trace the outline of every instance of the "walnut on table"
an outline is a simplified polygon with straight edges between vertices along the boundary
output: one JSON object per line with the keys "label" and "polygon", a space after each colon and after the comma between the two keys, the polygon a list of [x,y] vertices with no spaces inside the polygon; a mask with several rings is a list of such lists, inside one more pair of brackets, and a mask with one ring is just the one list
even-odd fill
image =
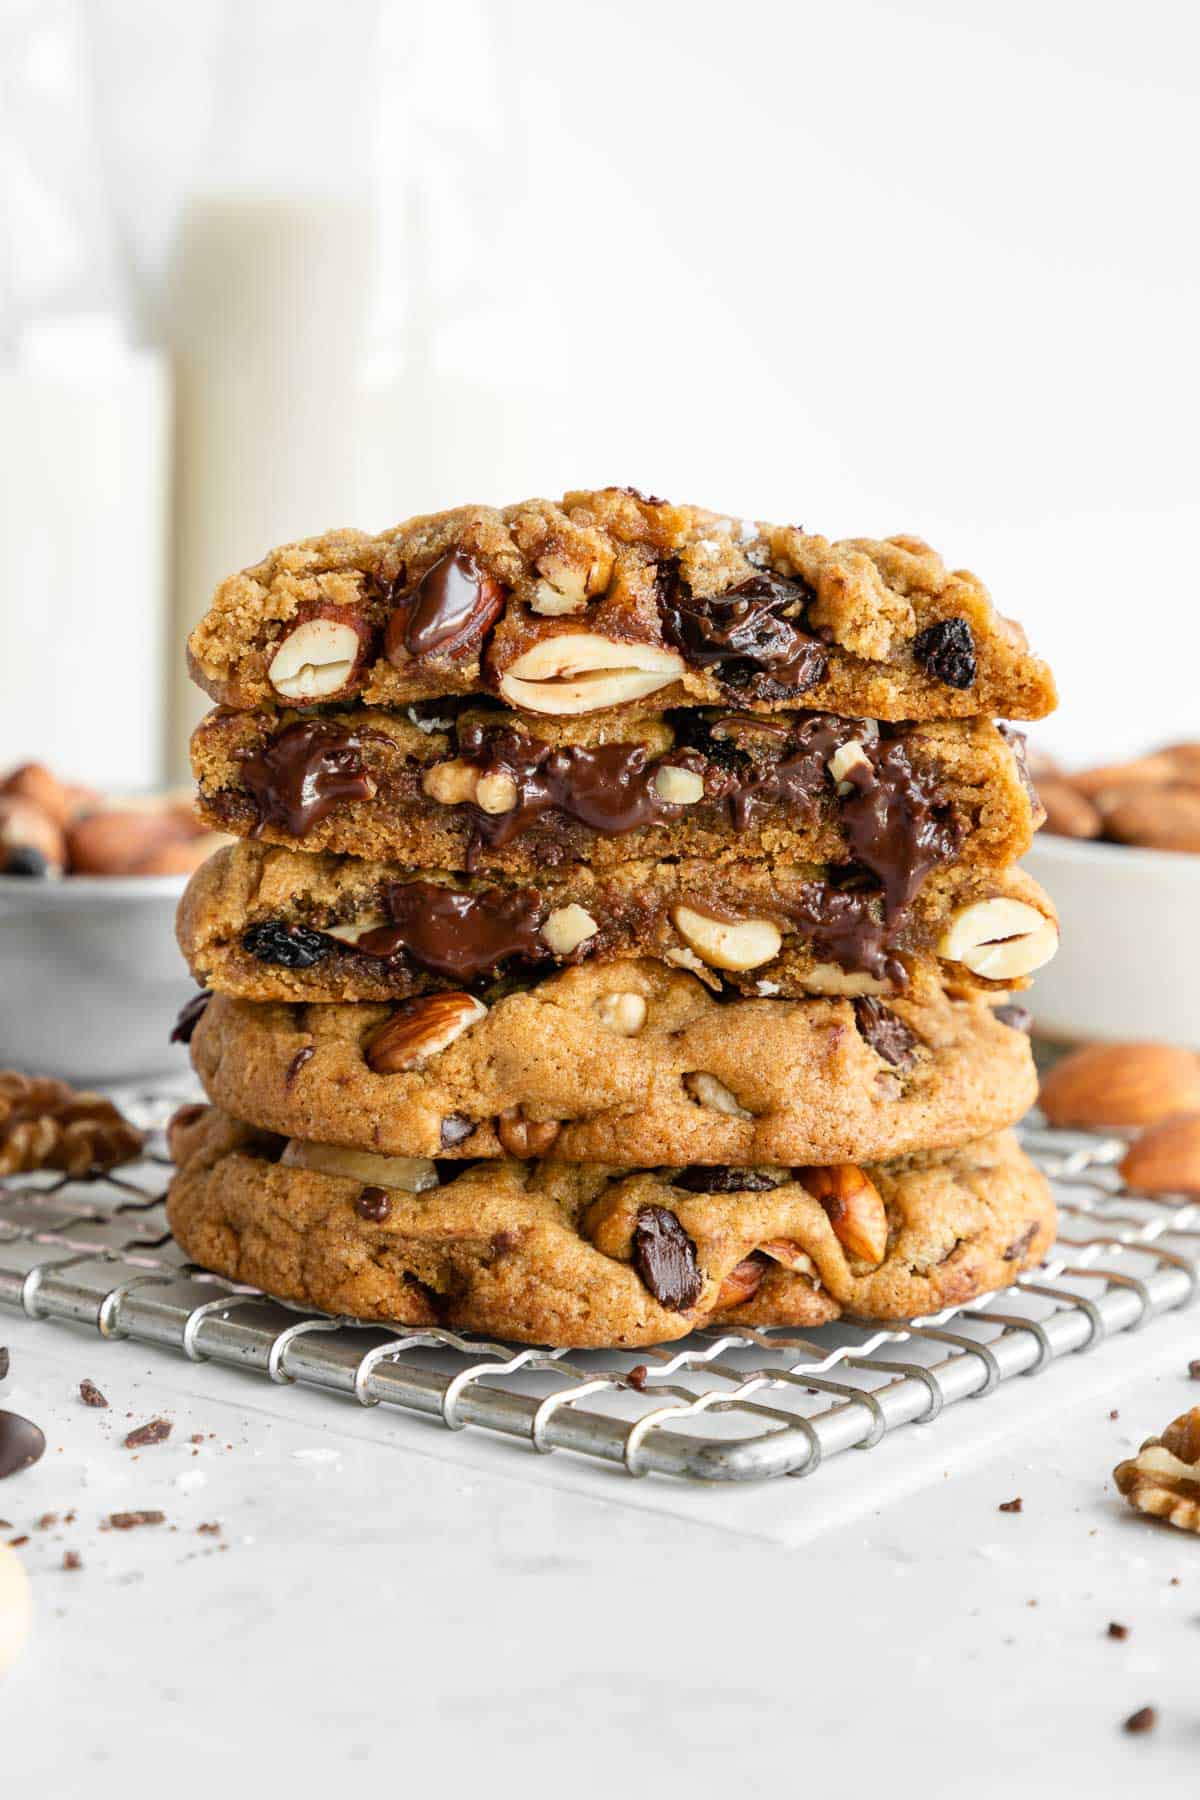
{"label": "walnut on table", "polygon": [[1151,1516],[1163,1518],[1176,1527],[1200,1534],[1200,1407],[1194,1407],[1168,1424],[1161,1436],[1148,1438],[1134,1458],[1121,1462],[1113,1472],[1118,1489],[1132,1507]]}
{"label": "walnut on table", "polygon": [[108,1099],[93,1093],[79,1091],[54,1078],[29,1076],[16,1071],[0,1071],[0,1176],[43,1169],[61,1170],[72,1176],[107,1170],[138,1157],[146,1139]]}

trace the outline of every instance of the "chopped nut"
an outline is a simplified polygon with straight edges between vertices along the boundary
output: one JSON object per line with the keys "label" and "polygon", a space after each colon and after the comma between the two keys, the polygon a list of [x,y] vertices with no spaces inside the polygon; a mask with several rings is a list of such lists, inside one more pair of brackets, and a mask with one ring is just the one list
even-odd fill
{"label": "chopped nut", "polygon": [[326,1144],[290,1139],[280,1159],[281,1165],[306,1168],[366,1185],[375,1185],[416,1193],[436,1187],[439,1183],[436,1167],[430,1159],[393,1157]]}
{"label": "chopped nut", "polygon": [[480,809],[491,815],[498,815],[512,810],[516,805],[519,797],[516,783],[510,775],[500,770],[480,777],[476,787],[475,802]]}
{"label": "chopped nut", "polygon": [[164,1523],[166,1516],[163,1511],[155,1509],[144,1509],[131,1511],[116,1512],[110,1515],[106,1522],[111,1529],[126,1530],[146,1525],[156,1525]]}
{"label": "chopped nut", "polygon": [[627,992],[607,994],[594,1003],[593,1009],[601,1024],[607,1029],[619,1035],[630,1036],[636,1035],[644,1025],[647,1014],[647,1002],[641,995]]}
{"label": "chopped nut", "polygon": [[144,1135],[128,1122],[110,1101],[92,1093],[74,1090],[65,1083],[48,1077],[30,1077],[14,1071],[0,1071],[0,1176],[51,1167],[75,1176],[112,1168],[135,1158],[144,1146]]}
{"label": "chopped nut", "polygon": [[550,912],[541,929],[541,938],[555,956],[564,957],[571,955],[586,941],[597,934],[599,928],[595,920],[583,907],[573,903]]}
{"label": "chopped nut", "polygon": [[1123,1624],[1114,1621],[1109,1623],[1107,1630],[1107,1636],[1111,1639],[1122,1641],[1129,1637],[1129,1627]]}
{"label": "chopped nut", "polygon": [[1000,897],[970,903],[958,911],[938,944],[938,955],[965,965],[974,973],[995,981],[1012,980],[1032,972],[1053,958],[1058,945],[1057,924],[1026,902]]}
{"label": "chopped nut", "polygon": [[351,946],[356,946],[360,939],[387,924],[387,919],[380,914],[366,917],[352,923],[334,923],[323,928],[323,935]]}
{"label": "chopped nut", "polygon": [[704,791],[703,778],[694,771],[663,763],[656,771],[654,781],[655,790],[660,800],[668,804],[692,805],[702,799]]}
{"label": "chopped nut", "polygon": [[733,922],[717,919],[684,905],[677,905],[672,912],[672,920],[687,944],[709,965],[725,970],[741,972],[763,965],[777,956],[782,945],[782,935],[771,921],[750,919]]}
{"label": "chopped nut", "polygon": [[461,758],[432,765],[425,772],[422,779],[422,789],[425,794],[441,804],[454,805],[475,802],[479,773],[475,766]]}
{"label": "chopped nut", "polygon": [[560,1124],[555,1121],[531,1121],[525,1117],[520,1107],[507,1109],[498,1116],[496,1123],[496,1133],[502,1148],[507,1155],[521,1160],[546,1156],[560,1133]]}
{"label": "chopped nut", "polygon": [[581,590],[575,593],[565,592],[543,579],[537,583],[530,600],[531,610],[540,615],[551,617],[564,616],[581,611],[587,606],[586,596]]}
{"label": "chopped nut", "polygon": [[717,1077],[708,1072],[698,1071],[683,1075],[683,1084],[686,1090],[698,1104],[721,1113],[747,1120],[752,1118],[753,1114],[741,1106],[736,1097]]}
{"label": "chopped nut", "polygon": [[804,990],[815,995],[846,997],[879,996],[890,991],[887,983],[862,971],[847,971],[834,964],[821,963],[812,966],[802,978]]}
{"label": "chopped nut", "polygon": [[276,692],[284,698],[299,701],[326,699],[345,688],[359,660],[362,632],[357,623],[331,616],[315,616],[303,620],[284,637],[268,668],[268,679]]}
{"label": "chopped nut", "polygon": [[870,772],[872,765],[863,745],[859,740],[851,740],[835,750],[827,765],[828,771],[841,791],[847,791],[854,786],[849,778],[852,773],[860,771]]}
{"label": "chopped nut", "polygon": [[1118,1490],[1136,1510],[1163,1519],[1178,1528],[1200,1533],[1200,1407],[1195,1407],[1173,1420],[1160,1437],[1147,1438],[1135,1458],[1122,1461],[1113,1472]]}
{"label": "chopped nut", "polygon": [[744,1304],[756,1294],[766,1271],[766,1264],[761,1258],[752,1254],[734,1266],[725,1277],[717,1293],[713,1311],[724,1312]]}
{"label": "chopped nut", "polygon": [[367,1042],[364,1053],[369,1068],[376,1074],[389,1075],[420,1067],[453,1043],[466,1031],[485,1017],[488,1009],[482,1002],[463,992],[448,992],[425,995],[404,1002]]}
{"label": "chopped nut", "polygon": [[804,1169],[797,1175],[802,1184],[823,1206],[835,1235],[848,1253],[875,1267],[882,1262],[887,1249],[888,1231],[886,1212],[880,1193],[861,1169],[852,1163]]}
{"label": "chopped nut", "polygon": [[645,643],[619,643],[594,633],[567,632],[542,639],[516,659],[502,675],[499,685],[502,696],[515,706],[531,712],[561,716],[588,713],[627,704],[670,685],[685,673],[685,665],[678,655]]}
{"label": "chopped nut", "polygon": [[1004,1513],[1021,1513],[1023,1510],[1023,1501],[1021,1497],[1017,1497],[1013,1499],[999,1504],[997,1511]]}

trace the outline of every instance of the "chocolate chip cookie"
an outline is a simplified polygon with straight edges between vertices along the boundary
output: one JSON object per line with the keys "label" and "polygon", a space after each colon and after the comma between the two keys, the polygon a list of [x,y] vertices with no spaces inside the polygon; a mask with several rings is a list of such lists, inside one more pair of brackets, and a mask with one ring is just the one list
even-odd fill
{"label": "chocolate chip cookie", "polygon": [[1030,653],[1020,628],[999,614],[976,576],[947,569],[938,555],[916,537],[830,541],[799,528],[744,521],[617,487],[495,509],[476,505],[413,520],[377,536],[343,530],[281,548],[222,584],[188,645],[191,673],[216,700],[240,709],[333,704],[390,707],[447,695],[491,694],[518,712],[554,718],[701,703],[768,712],[803,705],[853,717],[889,720],[991,716],[1036,719],[1053,709],[1056,694],[1048,667]]}
{"label": "chocolate chip cookie", "polygon": [[497,706],[447,702],[396,714],[373,708],[322,713],[213,711],[192,737],[201,816],[217,829],[307,851],[325,850],[428,867],[521,877],[574,860],[599,868],[671,855],[742,860],[762,855],[837,864],[889,850],[894,861],[908,863],[935,837],[965,861],[1003,868],[1023,856],[1044,814],[1024,774],[1018,746],[985,720],[893,726],[811,712],[760,714],[698,707],[629,720],[620,714],[534,721]]}
{"label": "chocolate chip cookie", "polygon": [[919,1317],[1007,1284],[1044,1256],[1054,1236],[1054,1209],[1046,1182],[1006,1132],[960,1149],[862,1166],[620,1169],[591,1165],[508,1161],[447,1165],[373,1158],[366,1167],[345,1169],[307,1154],[313,1147],[254,1131],[217,1110],[191,1107],[171,1128],[178,1169],[167,1200],[171,1228],[189,1256],[218,1273],[296,1303],[355,1318],[464,1329],[554,1346],[628,1347],[672,1341],[708,1324],[813,1326],[846,1314],[875,1320]]}
{"label": "chocolate chip cookie", "polygon": [[918,999],[720,1000],[692,976],[647,960],[581,966],[486,1005],[469,994],[446,992],[390,1006],[253,1004],[215,996],[192,1033],[192,1060],[213,1103],[263,1129],[388,1155],[475,1158],[504,1155],[607,1162],[794,1163],[882,1157],[961,1144],[1013,1123],[1034,1101],[1037,1083],[1027,1039],[980,999],[954,1000],[931,984]]}

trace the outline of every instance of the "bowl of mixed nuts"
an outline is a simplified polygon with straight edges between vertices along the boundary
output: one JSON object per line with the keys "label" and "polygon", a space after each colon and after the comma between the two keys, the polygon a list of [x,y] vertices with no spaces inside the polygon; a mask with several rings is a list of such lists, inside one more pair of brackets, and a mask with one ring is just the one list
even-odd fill
{"label": "bowl of mixed nuts", "polygon": [[1064,1041],[1147,1036],[1200,1047],[1200,964],[1191,952],[1200,912],[1200,743],[1173,744],[1143,757],[1069,773],[1044,758],[1032,757],[1030,768],[1048,817],[1025,861],[1032,874],[1054,895],[1062,926],[1061,948],[1055,962],[1039,974],[1031,1001],[1040,1034]]}
{"label": "bowl of mixed nuts", "polygon": [[0,1016],[0,1065],[28,1068],[69,1080],[101,1084],[163,1071],[183,1055],[167,1043],[175,1017],[194,990],[174,939],[174,913],[189,875],[223,839],[199,824],[187,800],[174,795],[112,801],[82,786],[61,781],[41,764],[25,764],[0,780],[0,956],[4,993]]}

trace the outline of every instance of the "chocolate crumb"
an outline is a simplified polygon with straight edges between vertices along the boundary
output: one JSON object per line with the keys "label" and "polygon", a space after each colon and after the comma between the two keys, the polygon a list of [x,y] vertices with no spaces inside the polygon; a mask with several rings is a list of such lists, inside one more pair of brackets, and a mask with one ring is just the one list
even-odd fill
{"label": "chocolate crumb", "polygon": [[648,1365],[640,1364],[629,1370],[627,1380],[638,1392],[644,1392],[646,1388],[649,1374]]}
{"label": "chocolate crumb", "polygon": [[219,1522],[211,1521],[213,1522],[202,1522],[197,1525],[196,1529],[199,1534],[219,1534],[221,1530],[221,1526]]}
{"label": "chocolate crumb", "polygon": [[145,1525],[156,1525],[164,1523],[166,1515],[162,1510],[144,1509],[133,1511],[117,1512],[110,1515],[105,1523],[113,1529],[126,1530]]}
{"label": "chocolate crumb", "polygon": [[83,1567],[80,1554],[73,1550],[68,1550],[63,1553],[62,1568],[66,1571],[78,1571]]}
{"label": "chocolate crumb", "polygon": [[124,1439],[124,1447],[134,1449],[154,1445],[165,1441],[170,1435],[173,1428],[171,1422],[161,1418],[156,1418],[129,1432]]}
{"label": "chocolate crumb", "polygon": [[1114,1621],[1109,1623],[1107,1629],[1107,1635],[1110,1639],[1119,1640],[1126,1640],[1130,1634],[1129,1627],[1123,1624]]}
{"label": "chocolate crumb", "polygon": [[1174,1586],[1178,1586],[1181,1584],[1179,1576],[1172,1576],[1169,1580],[1168,1585]]}
{"label": "chocolate crumb", "polygon": [[88,1378],[84,1378],[79,1384],[79,1395],[83,1404],[89,1407],[107,1409],[109,1404],[105,1396],[95,1383]]}
{"label": "chocolate crumb", "polygon": [[1122,1729],[1127,1733],[1140,1734],[1153,1730],[1157,1724],[1158,1717],[1156,1709],[1152,1706],[1147,1705],[1140,1708],[1124,1720]]}
{"label": "chocolate crumb", "polygon": [[1021,1497],[1016,1497],[1013,1499],[999,1504],[998,1511],[1004,1513],[1021,1513],[1023,1510],[1023,1501]]}

